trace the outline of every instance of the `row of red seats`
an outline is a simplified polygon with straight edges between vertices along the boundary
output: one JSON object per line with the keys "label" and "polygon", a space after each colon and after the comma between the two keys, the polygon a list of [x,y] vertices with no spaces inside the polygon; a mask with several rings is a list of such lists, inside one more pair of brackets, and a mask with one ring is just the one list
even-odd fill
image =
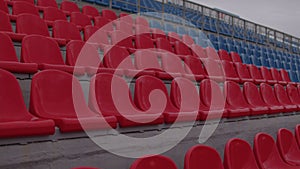
{"label": "row of red seats", "polygon": [[[197,145],[189,149],[185,155],[184,165],[184,169],[260,169],[300,169],[300,125],[298,125],[295,130],[296,135],[294,136],[292,132],[283,128],[278,130],[277,135],[277,141],[275,142],[271,135],[264,133],[259,133],[255,136],[253,150],[252,149],[249,143],[244,140],[237,138],[230,139],[225,146],[224,159],[223,164],[220,156],[216,150],[210,147],[203,145]],[[173,160],[167,157],[160,155],[153,156],[150,156],[139,158],[131,165],[130,169],[177,169],[177,167]],[[89,167],[79,167],[78,169],[96,169]]]}
{"label": "row of red seats", "polygon": [[[228,81],[225,84],[223,92],[217,83],[211,80],[203,80],[200,84],[199,96],[196,87],[192,81],[180,77],[173,80],[171,86],[171,93],[169,97],[165,84],[160,80],[152,76],[141,76],[135,81],[134,99],[133,101],[126,82],[121,77],[103,73],[98,74],[91,79],[89,98],[89,107],[85,104],[83,93],[78,80],[70,74],[64,72],[53,70],[46,70],[35,74],[32,79],[30,108],[30,112],[40,118],[54,120],[56,126],[60,128],[61,132],[81,131],[87,124],[87,129],[104,128],[116,128],[118,123],[120,127],[125,127],[145,125],[153,125],[165,123],[170,123],[186,121],[206,120],[224,117],[229,118],[298,111],[300,107],[300,100],[299,89],[292,85],[288,85],[286,90],[279,84],[275,84],[274,91],[270,85],[263,83],[260,86],[260,91],[252,82],[246,82],[243,87],[243,93],[237,83]],[[53,134],[54,122],[47,120],[48,127],[42,127],[32,121],[33,117],[27,111],[24,105],[21,92],[15,77],[6,71],[1,70],[1,82],[3,82],[1,89],[3,96],[1,101],[2,113],[10,113],[1,116],[1,130],[0,137],[4,137],[30,135],[37,135],[33,131],[42,132],[38,134]],[[34,130],[16,130],[16,128],[23,127],[14,122],[22,122],[29,123]],[[225,98],[223,93],[227,94]],[[160,91],[159,93],[152,91]]]}

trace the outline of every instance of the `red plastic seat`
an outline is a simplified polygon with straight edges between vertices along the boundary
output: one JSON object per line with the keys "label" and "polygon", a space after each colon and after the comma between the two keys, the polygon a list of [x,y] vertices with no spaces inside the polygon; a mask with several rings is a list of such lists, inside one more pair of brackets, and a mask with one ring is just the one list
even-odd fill
{"label": "red plastic seat", "polygon": [[143,25],[135,25],[135,35],[138,36],[145,36],[149,38],[153,41],[151,35],[151,28]]}
{"label": "red plastic seat", "polygon": [[68,21],[58,20],[53,23],[53,29],[52,34],[54,38],[65,39],[66,41],[75,40],[82,40],[80,33],[75,24],[67,22]]}
{"label": "red plastic seat", "polygon": [[284,69],[280,69],[280,73],[283,81],[287,82],[289,84],[296,85],[297,83],[296,82],[292,82],[287,71]]}
{"label": "red plastic seat", "polygon": [[191,56],[192,54],[190,47],[186,44],[181,41],[178,41],[174,42],[174,50],[175,54],[182,56],[184,58],[188,56]]}
{"label": "red plastic seat", "polygon": [[10,22],[9,15],[6,13],[2,11],[0,11],[0,32],[7,34],[13,41],[16,41],[21,42],[25,35],[26,34],[21,34],[13,32],[12,26]]}
{"label": "red plastic seat", "polygon": [[133,25],[128,23],[121,20],[116,20],[118,21],[114,21],[114,23],[116,30],[124,32],[130,35],[134,34],[133,33]]}
{"label": "red plastic seat", "polygon": [[206,47],[205,50],[205,51],[207,58],[213,59],[214,60],[218,60],[216,61],[220,60],[220,58],[217,52],[214,48],[210,47]]}
{"label": "red plastic seat", "polygon": [[111,45],[124,47],[125,48],[131,53],[134,53],[135,51],[133,36],[132,35],[125,32],[119,31],[114,31],[110,33]]}
{"label": "red plastic seat", "polygon": [[23,2],[22,1],[18,2],[14,2],[12,13],[13,17],[12,15],[11,18],[12,20],[16,20],[18,15],[23,14],[30,14],[34,15],[39,16],[39,12],[37,8],[33,5],[35,4],[31,4],[27,2]]}
{"label": "red plastic seat", "polygon": [[181,77],[177,77],[172,81],[171,85],[170,98],[175,107],[177,107],[180,111],[180,113],[178,117],[177,116],[177,114],[172,115],[171,113],[167,113],[169,114],[169,119],[171,116],[171,114],[174,118],[181,118],[176,120],[181,121],[195,121],[200,119],[199,108],[200,102],[200,98],[197,91],[195,84],[191,81],[185,78]]}
{"label": "red plastic seat", "polygon": [[80,10],[76,3],[75,2],[67,1],[69,0],[65,0],[60,4],[60,8],[66,15],[70,16],[68,15],[71,15],[72,12],[80,12]]}
{"label": "red plastic seat", "polygon": [[295,85],[290,84],[289,83],[286,87],[287,94],[290,100],[293,104],[298,106],[299,108],[300,104],[300,95],[298,91],[297,87],[293,86]]}
{"label": "red plastic seat", "polygon": [[94,25],[102,29],[103,30],[108,31],[112,31],[114,30],[113,25],[113,23],[109,20],[108,19],[101,16],[97,16],[99,17],[95,17],[94,20]]}
{"label": "red plastic seat", "polygon": [[258,164],[260,168],[269,169],[295,169],[300,168],[296,166],[292,166],[284,162],[280,155],[275,142],[271,136],[267,134],[262,133],[258,133],[255,137],[254,142],[254,151],[257,161]]}
{"label": "red plastic seat", "polygon": [[299,160],[300,154],[300,150],[298,145],[296,139],[291,131],[290,131],[286,129],[282,128],[278,130],[277,135],[277,146],[283,160],[287,163],[294,166],[300,166],[300,158]]}
{"label": "red plastic seat", "polygon": [[270,68],[270,71],[273,79],[277,81],[279,84],[283,85],[287,85],[287,83],[285,80],[284,82],[279,71],[275,68]]}
{"label": "red plastic seat", "polygon": [[135,38],[135,47],[138,49],[146,49],[151,50],[152,48],[152,51],[156,51],[154,50],[155,48],[154,44],[152,40],[153,39],[151,39],[148,37],[144,35],[137,35]]}
{"label": "red plastic seat", "polygon": [[283,105],[288,112],[294,112],[298,110],[299,109],[297,105],[296,105],[291,102],[287,93],[283,86],[279,84],[275,84],[274,89],[275,94],[280,104]]}
{"label": "red plastic seat", "polygon": [[168,40],[163,38],[159,38],[157,39],[156,40],[156,47],[162,52],[173,52],[173,50],[172,46]]}
{"label": "red plastic seat", "polygon": [[130,169],[177,169],[177,167],[173,161],[169,158],[164,156],[158,155],[154,155],[156,156],[150,156],[141,158],[137,160],[131,165]]}
{"label": "red plastic seat", "polygon": [[82,7],[82,13],[90,17],[91,18],[92,18],[100,16],[100,14],[97,8],[94,7],[89,5],[86,5]]}
{"label": "red plastic seat", "polygon": [[231,59],[233,62],[237,62],[242,63],[242,62],[241,58],[239,54],[235,52],[230,52],[229,54],[231,58]]}
{"label": "red plastic seat", "polygon": [[248,65],[249,72],[251,76],[256,84],[265,83],[266,83],[266,81],[263,77],[260,70],[254,65]]}
{"label": "red plastic seat", "polygon": [[225,60],[223,60],[222,62],[221,60],[222,67],[224,71],[226,81],[227,80],[237,82],[241,82],[241,79],[240,79],[234,66],[233,63]]}
{"label": "red plastic seat", "polygon": [[55,69],[63,71],[70,73],[74,73],[78,75],[83,75],[84,73],[84,68],[80,67],[73,68],[75,67],[65,65],[58,44],[53,40],[49,38],[43,36],[37,35],[29,35],[24,38],[22,42],[21,61],[25,63],[37,63],[40,70],[51,69]]}
{"label": "red plastic seat", "polygon": [[152,35],[152,39],[156,40],[160,38],[167,39],[167,37],[164,31],[160,29],[156,28],[152,28],[151,31]]}
{"label": "red plastic seat", "polygon": [[0,0],[0,11],[4,12],[8,14],[9,12],[6,1],[2,0]]}
{"label": "red plastic seat", "polygon": [[116,71],[116,72],[121,71],[119,70],[123,71],[126,76],[133,77],[137,77],[143,75],[150,75],[155,76],[155,72],[154,71],[140,70],[136,69],[135,65],[132,62],[130,55],[126,49],[121,47],[115,46],[112,47],[110,47],[104,51],[105,54],[103,60],[104,67],[117,70]]}
{"label": "red plastic seat", "polygon": [[201,58],[207,58],[205,51],[202,47],[196,44],[193,44],[191,47],[192,53],[194,57]]}
{"label": "red plastic seat", "polygon": [[90,110],[85,101],[82,89],[80,84],[78,80],[70,74],[63,72],[55,70],[45,70],[34,75],[32,79],[31,90],[30,111],[42,118],[49,119],[54,119],[56,126],[58,126],[61,132],[72,132],[85,130],[108,129],[112,128],[116,128],[117,124],[116,118],[113,116],[101,116],[98,111],[97,114]]}
{"label": "red plastic seat", "polygon": [[221,48],[218,52],[218,54],[221,60],[223,60],[227,61],[232,62],[232,60],[230,56],[226,50],[222,49]]}
{"label": "red plastic seat", "polygon": [[176,34],[178,33],[172,32],[168,32],[168,34],[167,38],[171,44],[173,44],[177,41],[181,41],[181,39],[180,35]]}
{"label": "red plastic seat", "polygon": [[235,62],[235,66],[238,76],[241,80],[243,82],[254,82],[254,81],[251,76],[248,69],[247,65],[244,64],[239,62]]}
{"label": "red plastic seat", "polygon": [[198,58],[191,56],[184,58],[184,65],[185,71],[187,74],[191,74],[193,75],[195,80],[200,81],[204,79],[205,78],[207,78],[207,74],[203,66],[202,61]]}
{"label": "red plastic seat", "polygon": [[272,88],[273,87],[267,84],[263,83],[261,84],[260,85],[260,92],[262,97],[264,101],[268,106],[269,108],[270,106],[272,110],[273,108],[273,111],[280,112],[285,112],[285,110],[284,106],[279,103]]}
{"label": "red plastic seat", "polygon": [[202,145],[196,145],[188,150],[185,156],[184,167],[184,169],[199,169],[201,168],[206,169],[224,169],[221,158],[216,150],[210,147]]}
{"label": "red plastic seat", "polygon": [[227,103],[226,108],[228,110],[229,114],[228,116],[229,118],[246,116],[253,115],[257,115],[265,113],[263,109],[261,110],[258,108],[252,110],[252,108],[247,102],[241,90],[239,85],[237,83],[230,81],[226,81],[224,85],[224,89]]}
{"label": "red plastic seat", "polygon": [[169,53],[164,53],[160,55],[162,56],[161,57],[162,67],[165,72],[157,72],[157,77],[161,79],[165,79],[170,80],[176,77],[185,76],[188,78],[189,75],[190,75],[190,78],[193,78],[193,75],[191,74],[187,74],[186,73],[184,68],[183,67],[182,61],[177,55]]}
{"label": "red plastic seat", "polygon": [[183,43],[184,43],[189,46],[193,45],[195,43],[192,37],[188,35],[182,35],[182,39]]}
{"label": "red plastic seat", "polygon": [[57,8],[53,7],[47,7],[42,11],[44,11],[43,18],[45,22],[46,22],[49,27],[52,27],[53,26],[53,22],[57,20],[62,20],[67,21],[67,19],[66,15],[62,11]]}
{"label": "red plastic seat", "polygon": [[121,12],[119,15],[119,21],[125,22],[126,23],[130,25],[134,25],[134,21],[131,15],[130,14]]}
{"label": "red plastic seat", "polygon": [[[186,120],[184,115],[182,118],[181,114],[185,114],[185,112],[180,112],[180,115],[179,113],[179,109],[173,105],[168,94],[167,89],[164,83],[159,79],[155,77],[151,76],[141,76],[136,80],[135,89],[134,101],[135,103],[141,110],[146,111],[150,109],[152,111],[161,113],[165,116],[164,117],[166,123],[173,123],[176,121],[177,117],[181,118],[177,120]],[[158,90],[161,92],[154,92]],[[152,97],[149,99],[150,95]],[[186,115],[190,114],[186,113]],[[194,117],[194,113],[193,116],[191,117]]]}
{"label": "red plastic seat", "polygon": [[135,19],[136,26],[137,25],[142,25],[146,27],[150,27],[149,24],[148,20],[145,18],[141,16],[137,16]]}
{"label": "red plastic seat", "polygon": [[14,2],[25,2],[31,4],[35,5],[34,4],[34,0],[7,0],[6,3],[12,6],[16,3]]}
{"label": "red plastic seat", "polygon": [[4,70],[0,69],[0,80],[1,84],[0,93],[1,93],[0,102],[1,109],[0,112],[0,138],[6,138],[17,137],[30,136],[51,135],[55,133],[54,122],[51,120],[46,120],[38,118],[29,113],[26,108],[23,98],[21,89],[15,76]]}
{"label": "red plastic seat", "polygon": [[[17,18],[16,28],[18,33],[30,35],[39,35],[47,37],[50,37],[50,34],[48,30],[47,24],[39,17],[34,15],[28,14],[19,14]],[[64,46],[66,43],[65,39],[55,38],[54,39],[60,46]]]}
{"label": "red plastic seat", "polygon": [[163,116],[159,112],[151,111],[142,111],[137,108],[134,104],[127,84],[123,78],[110,74],[104,74],[100,73],[95,76],[92,80],[90,84],[89,107],[90,105],[91,109],[97,112],[101,112],[105,116],[113,116],[117,117],[120,127],[128,127],[146,125],[153,125],[162,124],[164,120]]}
{"label": "red plastic seat", "polygon": [[40,8],[44,8],[51,7],[58,8],[57,2],[54,0],[37,0],[37,6]]}
{"label": "red plastic seat", "polygon": [[223,68],[217,61],[210,59],[203,59],[202,61],[204,65],[204,67],[208,75],[208,78],[212,79],[219,82],[223,82],[225,79],[226,78],[225,75]]}
{"label": "red plastic seat", "polygon": [[295,137],[298,144],[299,149],[300,147],[300,125],[298,124],[295,128]]}
{"label": "red plastic seat", "polygon": [[261,67],[260,68],[260,69],[262,76],[267,82],[269,84],[273,85],[277,83],[278,81],[274,79],[273,78],[269,69],[263,66]]}
{"label": "red plastic seat", "polygon": [[38,71],[38,67],[37,64],[31,63],[20,63],[18,60],[17,55],[12,42],[8,35],[4,34],[5,33],[0,33],[0,52],[1,50],[0,57],[0,68],[11,72],[18,73],[35,73]]}
{"label": "red plastic seat", "polygon": [[225,110],[226,101],[222,91],[220,87],[215,81],[209,79],[205,79],[200,83],[200,87],[199,94],[200,98],[199,113],[201,113],[200,119],[203,120],[208,120],[228,117],[228,112],[226,108]]}
{"label": "red plastic seat", "polygon": [[249,143],[243,140],[237,138],[233,138],[228,141],[225,147],[224,154],[224,168],[229,169],[260,169],[257,163],[253,152],[251,147]]}
{"label": "red plastic seat", "polygon": [[107,9],[102,9],[101,14],[101,16],[111,21],[116,20],[118,18],[115,12],[111,10]]}
{"label": "red plastic seat", "polygon": [[76,25],[79,29],[80,30],[82,30],[85,26],[92,25],[90,18],[89,19],[88,15],[83,14],[79,12],[72,12],[70,16],[70,22]]}
{"label": "red plastic seat", "polygon": [[260,114],[277,113],[278,113],[282,110],[271,107],[265,103],[256,85],[250,82],[245,82],[243,86],[243,92],[246,99],[249,104],[253,107],[260,108],[263,112]]}

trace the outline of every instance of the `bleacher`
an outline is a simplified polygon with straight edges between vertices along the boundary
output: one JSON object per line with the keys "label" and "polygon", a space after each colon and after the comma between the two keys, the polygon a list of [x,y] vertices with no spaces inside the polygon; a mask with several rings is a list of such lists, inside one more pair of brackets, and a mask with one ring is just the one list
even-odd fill
{"label": "bleacher", "polygon": [[[299,39],[285,33],[245,20],[234,15],[187,1],[174,1],[162,2],[154,0],[79,0],[73,1],[37,0],[0,0],[0,144],[0,168],[70,168],[78,166],[93,166],[97,167],[80,167],[76,169],[116,168],[145,169],[194,169],[198,168],[235,169],[251,168],[264,169],[293,169],[300,168],[300,129],[298,120],[300,108],[300,60]],[[114,141],[105,139],[122,135],[135,138],[145,138],[163,134],[170,129],[179,135],[170,135],[159,142],[145,146],[145,152],[160,152],[161,155],[146,154],[138,159],[135,155],[124,157],[124,153],[142,154],[143,150],[132,142],[118,143],[117,147],[106,149]],[[176,141],[171,139],[181,136],[180,129],[186,132],[183,139],[170,148]],[[217,131],[202,135],[202,131],[207,127]],[[99,140],[106,145],[95,148]],[[288,130],[296,127],[295,134]],[[276,143],[272,138],[277,131]],[[101,158],[98,162],[94,157]]]}

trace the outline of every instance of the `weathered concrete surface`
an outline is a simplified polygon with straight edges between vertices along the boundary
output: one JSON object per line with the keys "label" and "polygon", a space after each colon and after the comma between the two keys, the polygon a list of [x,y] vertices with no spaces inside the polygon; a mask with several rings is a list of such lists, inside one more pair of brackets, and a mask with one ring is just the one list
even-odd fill
{"label": "weathered concrete surface", "polygon": [[[33,143],[25,145],[0,146],[0,169],[10,169],[14,168],[21,169],[69,169],[78,166],[92,166],[104,169],[129,169],[130,166],[134,159],[125,158],[114,155],[100,148],[92,141],[88,138],[81,138],[77,139],[60,140],[56,142],[47,142]],[[271,134],[275,139],[277,130],[284,127],[293,130],[300,120],[300,115],[295,115],[291,116],[284,116],[273,118],[269,118],[231,122],[225,122],[220,124],[212,136],[205,144],[214,147],[223,156],[224,145],[225,145],[228,139],[235,137],[241,138],[246,140],[252,144],[255,134],[259,132],[265,132]],[[172,158],[181,169],[183,168],[184,158],[185,152],[194,145],[198,144],[199,135],[203,126],[195,126],[191,131],[186,138],[175,147],[163,155],[165,155]],[[126,135],[136,137],[145,137],[155,135],[164,131],[149,131],[142,133],[132,133]],[[121,142],[116,148],[123,149],[126,151],[139,151],[131,147],[124,147]],[[162,149],[165,144],[162,145],[154,145],[150,148],[157,149]],[[165,143],[172,142],[172,138],[165,138]]]}

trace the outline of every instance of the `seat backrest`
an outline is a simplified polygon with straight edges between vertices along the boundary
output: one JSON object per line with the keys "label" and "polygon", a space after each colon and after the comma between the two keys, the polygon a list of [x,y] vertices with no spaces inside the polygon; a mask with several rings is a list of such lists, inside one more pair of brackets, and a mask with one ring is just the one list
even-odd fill
{"label": "seat backrest", "polygon": [[[170,98],[172,102],[177,108],[181,110],[181,112],[198,112],[200,103],[199,98],[198,92],[194,83],[191,81],[185,78],[181,77],[174,78],[171,84]],[[194,118],[196,121],[196,116]]]}
{"label": "seat backrest", "polygon": [[60,49],[57,43],[52,39],[43,36],[37,35],[29,35],[23,38],[22,45],[21,58],[22,62],[29,63],[35,63],[39,64],[43,63],[60,65],[64,65],[64,63]]}
{"label": "seat backrest", "polygon": [[250,82],[245,82],[243,86],[243,92],[246,99],[249,104],[255,107],[266,106],[266,105],[263,99],[262,98],[261,93],[259,91],[258,87],[254,84]]}
{"label": "seat backrest", "polygon": [[224,69],[222,65],[216,61],[212,59],[203,59],[204,67],[206,71],[209,76],[214,76],[223,77],[225,76]]}
{"label": "seat backrest", "polygon": [[264,79],[269,80],[274,80],[271,74],[269,69],[263,66],[261,68],[260,66],[261,73]]}
{"label": "seat backrest", "polygon": [[300,125],[298,124],[295,128],[295,137],[298,144],[299,149],[300,147]]}
{"label": "seat backrest", "polygon": [[127,114],[134,114],[137,112],[137,108],[133,103],[132,97],[128,85],[125,80],[118,76],[112,74],[104,73],[99,73],[93,77],[90,84],[89,99],[89,107],[94,111],[102,113],[103,116],[121,116]]}
{"label": "seat backrest", "polygon": [[149,38],[152,39],[151,34],[151,28],[146,26],[137,24],[136,26],[135,24],[135,35],[138,36],[142,36],[140,35],[145,36]]}
{"label": "seat backrest", "polygon": [[25,13],[34,15],[39,16],[39,14],[38,9],[33,5],[35,4],[31,4],[27,2],[23,2],[19,1],[21,2],[15,2],[13,6],[12,14],[15,15],[23,14]]}
{"label": "seat backrest", "polygon": [[5,122],[23,120],[32,120],[33,116],[29,114],[26,108],[23,98],[21,89],[17,80],[16,77],[12,74],[4,70],[0,69],[0,80],[1,84],[0,93],[1,93],[0,102],[1,109],[0,110],[0,122]]}
{"label": "seat backrest", "polygon": [[138,25],[142,25],[148,27],[149,27],[149,23],[146,18],[145,18],[141,16],[137,16],[135,19],[135,23]]}
{"label": "seat backrest", "polygon": [[70,16],[70,22],[75,24],[76,25],[83,27],[90,25],[92,25],[90,18],[86,15],[79,12],[72,12]]}
{"label": "seat backrest", "polygon": [[295,85],[289,84],[286,86],[286,90],[289,97],[292,103],[296,104],[300,104],[300,95],[298,91],[297,87],[293,86]]}
{"label": "seat backrest", "polygon": [[184,167],[184,169],[197,169],[201,168],[210,169],[224,169],[221,158],[216,150],[210,147],[202,145],[196,145],[188,150],[185,156]]}
{"label": "seat backrest", "polygon": [[70,40],[82,40],[80,33],[78,29],[75,24],[67,22],[68,21],[58,20],[53,23],[53,37],[58,38]]}
{"label": "seat backrest", "polygon": [[0,61],[7,61],[18,62],[18,60],[16,52],[12,41],[9,36],[4,33],[1,33],[0,31]]}
{"label": "seat backrest", "polygon": [[44,7],[51,7],[58,8],[58,6],[55,0],[37,0],[37,6]]}
{"label": "seat backrest", "polygon": [[248,65],[249,70],[250,74],[253,79],[264,79],[262,75],[260,70],[254,65]]}
{"label": "seat backrest", "polygon": [[94,20],[94,25],[98,27],[104,29],[102,30],[110,31],[114,30],[112,22],[106,18],[105,18],[102,16],[97,16],[99,17],[95,17]]}
{"label": "seat backrest", "polygon": [[180,57],[174,54],[170,53],[163,53],[161,56],[162,63],[162,67],[165,72],[168,73],[178,73],[185,74],[185,71],[183,67],[183,62],[180,58]]}
{"label": "seat backrest", "polygon": [[102,9],[101,14],[101,16],[111,21],[116,20],[118,18],[115,12],[111,10],[107,9]]}
{"label": "seat backrest", "polygon": [[235,62],[235,66],[237,73],[238,74],[240,78],[251,79],[252,79],[252,78],[248,69],[247,65],[244,64],[239,62]]}
{"label": "seat backrest", "polygon": [[4,0],[0,0],[0,11],[4,12],[8,14],[9,12],[6,2]]}
{"label": "seat backrest", "polygon": [[50,35],[47,25],[40,17],[30,14],[21,14],[17,16],[16,30],[19,34],[20,33],[31,35],[33,34],[38,35],[49,37]]}
{"label": "seat backrest", "polygon": [[215,110],[224,109],[225,104],[225,100],[224,95],[219,85],[215,81],[208,79],[204,79],[202,82],[201,80],[199,94],[201,101],[205,106],[210,107],[211,110]]}
{"label": "seat backrest", "polygon": [[233,62],[238,62],[242,63],[242,62],[241,58],[239,54],[235,52],[231,52],[229,53]]}
{"label": "seat backrest", "polygon": [[166,34],[163,30],[156,28],[152,28],[151,31],[152,29],[151,33],[152,31],[152,38],[155,39],[161,38],[166,39],[167,38]]}
{"label": "seat backrest", "polygon": [[281,104],[286,105],[284,104],[292,105],[292,104],[289,98],[285,89],[282,85],[278,84],[275,84],[274,87],[274,91],[276,96],[278,100]]}
{"label": "seat backrest", "polygon": [[175,50],[174,50],[176,54],[181,55],[187,56],[188,55],[192,55],[192,53],[190,47],[186,44],[181,41],[176,41],[174,44]]}
{"label": "seat backrest", "polygon": [[44,9],[43,19],[47,21],[51,21],[62,20],[67,21],[67,17],[66,16],[62,11],[57,8],[53,7],[48,7]]}
{"label": "seat backrest", "polygon": [[[134,98],[134,102],[141,110],[146,111],[151,108],[153,108],[154,109],[160,107],[156,105],[162,105],[162,100],[166,99],[166,102],[165,111],[174,112],[174,113],[178,112],[178,110],[172,103],[169,96],[168,97],[168,92],[166,87],[164,83],[159,79],[155,77],[146,75],[140,77],[136,80]],[[160,95],[156,95],[153,94],[158,94],[154,91],[160,90]],[[152,94],[156,97],[154,99],[153,95],[152,98],[153,99],[149,98]]]}
{"label": "seat backrest", "polygon": [[78,80],[72,75],[68,73],[56,70],[45,70],[38,73],[33,76],[31,84],[30,105],[30,112],[31,112],[41,117],[66,118],[88,117],[94,114],[89,109],[85,101],[82,89],[80,84]]}
{"label": "seat backrest", "polygon": [[177,167],[173,161],[169,158],[164,156],[158,155],[154,155],[156,156],[151,156],[145,157],[138,159],[131,165],[130,169],[177,169]]}
{"label": "seat backrest", "polygon": [[202,47],[196,44],[192,44],[194,45],[191,45],[191,49],[194,57],[201,58],[207,58],[205,51]]}
{"label": "seat backrest", "polygon": [[97,8],[94,7],[89,5],[86,5],[82,7],[82,13],[89,16],[95,17],[100,16],[100,14]]}
{"label": "seat backrest", "polygon": [[168,37],[167,35],[168,40],[172,43],[175,43],[177,41],[181,41],[181,39],[180,35],[179,35],[175,32],[168,32]]}
{"label": "seat backrest", "polygon": [[145,70],[143,69],[149,70],[153,70],[162,71],[162,69],[159,63],[158,57],[156,53],[153,51],[143,50],[139,50],[134,53],[135,57],[134,56],[135,64],[136,68],[139,70]]}
{"label": "seat backrest", "polygon": [[270,68],[271,74],[273,79],[279,81],[283,81],[283,80],[279,71],[275,68]]}
{"label": "seat backrest", "polygon": [[238,75],[236,70],[232,62],[227,61],[223,60],[224,61],[220,61],[222,62],[222,66],[225,74],[226,76],[227,77],[238,78]]}
{"label": "seat backrest", "polygon": [[0,20],[1,22],[0,27],[0,31],[9,32],[13,32],[12,26],[10,22],[9,15],[6,13],[2,11],[0,11]]}
{"label": "seat backrest", "polygon": [[232,81],[226,81],[224,85],[224,89],[227,103],[232,106],[239,107],[249,107],[249,106],[246,100],[244,95],[241,90],[239,84],[236,83]]}
{"label": "seat backrest", "polygon": [[80,10],[76,3],[75,2],[67,1],[63,1],[60,6],[60,9],[64,11],[71,12],[69,13],[76,12],[80,12]]}
{"label": "seat backrest", "polygon": [[281,105],[278,101],[272,88],[273,87],[269,85],[264,83],[261,83],[260,86],[260,92],[263,99],[265,103],[267,103],[269,105],[281,106]]}
{"label": "seat backrest", "polygon": [[288,72],[284,69],[280,69],[280,73],[283,81],[290,82],[291,82],[290,76],[289,76]]}
{"label": "seat backrest", "polygon": [[206,47],[205,49],[206,55],[208,58],[216,60],[220,60],[220,58],[217,52],[214,48],[210,47]]}
{"label": "seat backrest", "polygon": [[129,69],[134,70],[136,69],[133,64],[131,59],[130,55],[126,49],[118,46],[113,46],[106,48],[104,51],[103,63],[105,67],[109,68],[120,69]]}
{"label": "seat backrest", "polygon": [[168,40],[163,38],[158,38],[156,41],[156,47],[163,52],[164,50],[164,52],[168,51],[169,52],[173,52],[173,50],[172,46]]}
{"label": "seat backrest", "polygon": [[114,21],[114,23],[116,30],[128,33],[129,35],[133,34],[133,25],[128,23],[121,20],[118,20]]}
{"label": "seat backrest", "polygon": [[267,134],[263,133],[259,133],[255,136],[254,141],[254,151],[257,161],[257,162],[261,169],[262,168],[271,168],[275,166],[279,168],[286,167],[288,168],[289,165],[283,165],[285,164],[280,155],[275,142],[271,136]]}
{"label": "seat backrest", "polygon": [[110,35],[111,39],[111,43],[112,45],[124,47],[129,48],[134,48],[133,42],[133,38],[132,35],[122,31],[113,31]]}
{"label": "seat backrest", "polygon": [[184,59],[184,64],[185,62],[184,66],[185,70],[188,74],[203,75],[207,76],[207,74],[203,66],[203,64],[201,60],[199,59],[201,58],[192,57],[194,56],[189,56]]}
{"label": "seat backrest", "polygon": [[221,48],[218,52],[218,54],[221,60],[225,60],[231,62],[232,62],[232,60],[230,56],[226,50],[222,49]]}
{"label": "seat backrest", "polygon": [[259,169],[253,152],[251,147],[249,143],[243,140],[236,138],[232,138],[234,139],[230,139],[226,144],[224,152],[224,168],[229,169],[240,169],[244,168]]}
{"label": "seat backrest", "polygon": [[299,154],[300,150],[295,137],[294,136],[292,132],[287,129],[283,128],[282,128],[278,130],[277,135],[277,146],[280,153],[283,158],[283,160],[287,163],[294,165],[296,165],[296,164],[290,161],[290,156],[293,156]]}
{"label": "seat backrest", "polygon": [[133,26],[134,24],[134,23],[133,19],[131,15],[126,13],[120,13],[119,16],[119,21],[125,22],[125,23]]}
{"label": "seat backrest", "polygon": [[98,52],[98,48],[97,45],[86,43],[82,41],[78,41],[74,40],[76,41],[71,41],[67,44],[66,49],[66,64],[70,65],[71,66],[84,66],[99,67],[101,62],[100,56]]}
{"label": "seat backrest", "polygon": [[188,35],[184,34],[183,36],[182,34],[182,40],[185,44],[189,45],[189,46],[194,44],[195,43],[192,37]]}
{"label": "seat backrest", "polygon": [[152,39],[151,39],[148,37],[144,35],[137,35],[135,38],[135,47],[138,49],[154,49],[155,47],[153,42]]}

